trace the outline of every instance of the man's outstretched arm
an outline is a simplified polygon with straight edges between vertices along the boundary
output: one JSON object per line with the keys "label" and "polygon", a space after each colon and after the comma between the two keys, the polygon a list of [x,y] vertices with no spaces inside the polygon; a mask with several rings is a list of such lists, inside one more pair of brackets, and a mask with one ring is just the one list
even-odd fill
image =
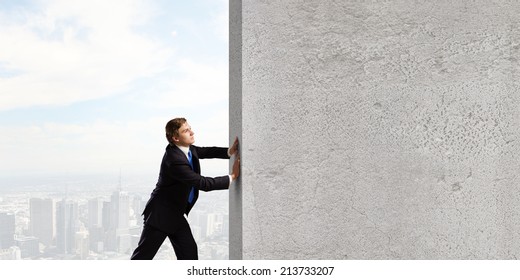
{"label": "man's outstretched arm", "polygon": [[199,158],[200,159],[217,158],[224,159],[228,159],[233,155],[238,153],[238,146],[239,144],[238,137],[236,137],[234,142],[232,146],[228,149],[229,148],[217,147],[200,147],[193,145],[191,146],[193,147],[197,150],[197,154]]}
{"label": "man's outstretched arm", "polygon": [[195,187],[200,190],[205,191],[219,190],[224,189],[228,189],[232,181],[236,180],[240,174],[240,159],[238,154],[233,164],[232,170],[231,174],[227,176],[211,177],[206,177],[194,172],[188,164],[183,162],[179,162],[175,164],[169,165],[169,170],[172,174],[176,174],[176,179],[187,184]]}

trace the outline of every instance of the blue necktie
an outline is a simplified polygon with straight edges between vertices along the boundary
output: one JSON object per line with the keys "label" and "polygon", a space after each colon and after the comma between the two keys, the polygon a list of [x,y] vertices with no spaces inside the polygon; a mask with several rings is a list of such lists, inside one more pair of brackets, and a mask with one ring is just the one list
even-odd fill
{"label": "blue necktie", "polygon": [[[193,201],[195,193],[195,189],[196,188],[192,187],[188,198],[188,202],[191,204]],[[190,149],[188,152],[188,160],[191,168],[194,170],[193,165],[192,158],[192,154]]]}

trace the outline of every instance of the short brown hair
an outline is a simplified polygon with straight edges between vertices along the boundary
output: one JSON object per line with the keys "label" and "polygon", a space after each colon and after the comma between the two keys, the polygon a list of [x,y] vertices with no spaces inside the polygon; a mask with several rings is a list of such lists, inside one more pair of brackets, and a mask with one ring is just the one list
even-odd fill
{"label": "short brown hair", "polygon": [[172,136],[177,136],[179,135],[178,131],[179,129],[183,124],[187,122],[188,121],[184,118],[174,118],[167,123],[165,128],[166,136],[167,139],[169,143],[173,144]]}

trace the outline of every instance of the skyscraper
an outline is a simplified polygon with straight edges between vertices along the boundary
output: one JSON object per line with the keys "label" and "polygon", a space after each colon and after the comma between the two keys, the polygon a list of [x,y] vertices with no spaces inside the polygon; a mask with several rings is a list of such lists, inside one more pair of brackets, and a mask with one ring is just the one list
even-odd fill
{"label": "skyscraper", "polygon": [[110,228],[110,224],[112,220],[112,216],[115,214],[111,212],[112,208],[111,203],[110,201],[105,201],[103,202],[102,215],[102,225],[104,229],[104,231],[108,231]]}
{"label": "skyscraper", "polygon": [[110,229],[129,229],[129,219],[130,201],[129,196],[126,192],[116,191],[111,195],[111,214]]}
{"label": "skyscraper", "polygon": [[89,235],[87,231],[83,230],[84,231],[79,231],[75,233],[75,239],[74,237],[76,255],[80,257],[79,258],[83,260],[88,258],[89,252]]}
{"label": "skyscraper", "polygon": [[78,216],[78,206],[76,202],[68,201],[64,200],[57,202],[56,213],[57,218],[56,221],[56,233],[57,245],[58,251],[62,253],[73,254],[75,253],[75,232],[79,229]]}
{"label": "skyscraper", "polygon": [[[88,201],[88,215],[87,226],[89,233],[89,249],[95,252],[99,252],[103,251],[105,231],[103,227],[103,208],[105,203],[102,199],[98,198],[93,198]],[[108,206],[107,209],[108,212]]]}
{"label": "skyscraper", "polygon": [[88,217],[87,226],[89,229],[92,228],[101,227],[102,225],[103,211],[103,201],[99,198],[93,198],[88,201]]}
{"label": "skyscraper", "polygon": [[16,246],[20,248],[21,256],[23,258],[37,257],[40,253],[39,248],[39,244],[40,242],[37,237],[22,236],[18,236],[15,240]]}
{"label": "skyscraper", "polygon": [[198,235],[199,240],[203,240],[206,238],[207,234],[207,224],[208,226],[207,219],[207,213],[203,211],[199,210],[193,210],[190,214],[188,218],[190,225],[192,225],[192,231],[194,227],[198,227],[197,233]]}
{"label": "skyscraper", "polygon": [[207,216],[206,236],[211,236],[217,233],[221,232],[222,218],[222,216],[218,214],[214,213],[209,213]]}
{"label": "skyscraper", "polygon": [[132,203],[133,217],[137,222],[138,226],[139,225],[142,223],[142,219],[141,215],[144,209],[145,203],[140,196],[137,195],[133,197]]}
{"label": "skyscraper", "polygon": [[47,246],[51,246],[54,237],[55,231],[54,204],[53,199],[30,198],[30,224],[29,228],[31,234],[39,239],[39,242]]}
{"label": "skyscraper", "polygon": [[103,205],[106,207],[110,207],[108,213],[104,207],[103,211],[104,226],[108,220],[108,226],[105,237],[106,249],[110,251],[126,252],[131,243],[131,239],[129,234],[130,204],[130,199],[128,194],[119,190],[112,193],[110,203]]}
{"label": "skyscraper", "polygon": [[0,249],[7,249],[15,245],[14,235],[15,233],[15,215],[12,213],[0,213]]}

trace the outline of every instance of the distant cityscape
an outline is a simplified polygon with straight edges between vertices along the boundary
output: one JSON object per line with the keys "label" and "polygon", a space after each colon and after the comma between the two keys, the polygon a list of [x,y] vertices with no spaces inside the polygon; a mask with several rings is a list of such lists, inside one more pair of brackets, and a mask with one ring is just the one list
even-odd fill
{"label": "distant cityscape", "polygon": [[[106,187],[95,186],[82,187],[75,184],[74,188],[68,187],[72,183],[66,182],[66,192],[55,190],[64,188],[55,185],[26,188],[0,187],[0,260],[17,260],[21,259],[34,260],[70,259],[85,260],[113,260],[117,259],[128,260],[138,243],[142,229],[143,220],[141,214],[152,190],[154,185],[133,183],[131,188],[125,188],[121,183]],[[199,250],[199,259],[214,260],[228,259],[229,242],[228,195],[228,191],[214,191],[201,194],[195,207],[190,213],[188,219]],[[167,238],[154,259],[163,260],[176,259],[173,249]]]}

